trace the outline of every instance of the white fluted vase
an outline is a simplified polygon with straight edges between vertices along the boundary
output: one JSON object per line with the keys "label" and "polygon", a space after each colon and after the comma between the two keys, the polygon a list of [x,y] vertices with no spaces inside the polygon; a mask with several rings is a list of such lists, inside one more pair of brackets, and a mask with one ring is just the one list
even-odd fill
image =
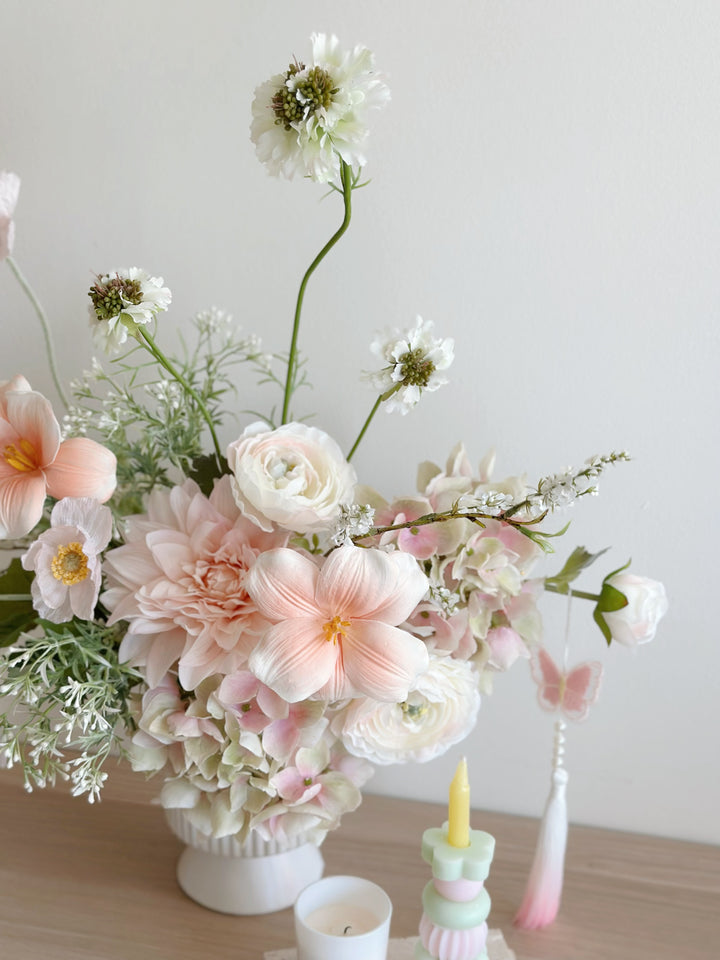
{"label": "white fluted vase", "polygon": [[324,863],[319,847],[302,835],[283,841],[276,839],[266,841],[253,832],[243,844],[233,837],[213,838],[201,833],[189,823],[182,809],[165,809],[169,827],[186,846],[177,863],[177,879],[182,890],[199,904],[214,911],[236,915],[256,915],[278,911],[292,906],[301,890],[322,877]]}

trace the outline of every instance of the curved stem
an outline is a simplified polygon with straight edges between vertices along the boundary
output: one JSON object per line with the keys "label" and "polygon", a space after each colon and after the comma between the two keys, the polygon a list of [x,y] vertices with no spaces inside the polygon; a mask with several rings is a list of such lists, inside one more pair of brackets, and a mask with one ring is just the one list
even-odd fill
{"label": "curved stem", "polygon": [[207,425],[211,435],[218,467],[222,471],[222,454],[212,418],[204,402],[195,389],[162,352],[157,346],[152,336],[139,326],[136,333],[141,337],[148,349],[158,362],[183,388],[196,404]]}
{"label": "curved stem", "polygon": [[564,589],[547,583],[547,580],[544,584],[544,589],[548,592],[557,593],[563,595],[568,595],[582,599],[591,600],[596,602],[600,600],[600,596],[589,592],[572,589]]}
{"label": "curved stem", "polygon": [[307,284],[312,274],[320,263],[349,227],[351,216],[352,171],[348,164],[340,158],[340,172],[345,213],[341,226],[325,245],[312,262],[306,272],[301,282],[297,299],[289,353],[281,423],[284,424],[288,421],[290,400],[294,389],[297,366],[297,345],[302,307]]}
{"label": "curved stem", "polygon": [[383,396],[379,395],[376,400],[369,415],[366,420],[346,458],[348,462],[350,461],[366,432],[374,416],[378,410],[383,400]]}
{"label": "curved stem", "polygon": [[20,270],[12,256],[7,256],[6,261],[34,309],[40,321],[44,336],[49,367],[56,389],[65,408],[69,410],[69,402],[61,384],[58,374],[52,336],[46,315],[38,299],[29,283]]}

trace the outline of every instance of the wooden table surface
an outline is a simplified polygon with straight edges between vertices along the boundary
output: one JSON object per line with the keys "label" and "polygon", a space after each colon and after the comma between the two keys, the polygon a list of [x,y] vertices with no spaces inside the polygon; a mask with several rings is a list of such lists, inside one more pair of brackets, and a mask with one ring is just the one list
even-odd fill
{"label": "wooden table surface", "polygon": [[[166,827],[162,811],[147,801],[157,788],[122,767],[112,771],[104,800],[95,806],[55,789],[25,794],[16,771],[0,771],[0,959],[25,960],[248,960],[294,943],[292,910],[249,919],[215,914],[187,899],[175,884],[174,869],[181,846]],[[570,827],[563,903],[558,921],[545,931],[526,932],[513,929],[512,918],[522,896],[537,833],[537,820],[473,811],[472,826],[490,831],[497,839],[496,856],[487,886],[493,902],[489,925],[500,928],[520,960],[709,960],[720,957],[720,848],[582,827]],[[385,888],[394,904],[391,937],[415,936],[420,915],[420,893],[430,874],[418,851],[423,828],[440,824],[447,814],[443,807],[367,795],[358,811],[345,817],[341,828],[329,836],[323,847],[327,874],[349,873],[369,878]]]}

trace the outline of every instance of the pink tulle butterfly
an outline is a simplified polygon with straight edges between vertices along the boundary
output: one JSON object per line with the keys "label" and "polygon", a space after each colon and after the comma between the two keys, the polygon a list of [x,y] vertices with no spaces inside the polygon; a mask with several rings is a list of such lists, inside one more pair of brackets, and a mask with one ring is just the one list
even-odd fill
{"label": "pink tulle butterfly", "polygon": [[546,650],[541,647],[534,649],[531,656],[532,675],[538,686],[538,700],[542,708],[549,711],[560,709],[568,719],[578,721],[585,719],[591,707],[597,700],[603,669],[601,662],[593,661],[580,663],[567,673],[560,670]]}

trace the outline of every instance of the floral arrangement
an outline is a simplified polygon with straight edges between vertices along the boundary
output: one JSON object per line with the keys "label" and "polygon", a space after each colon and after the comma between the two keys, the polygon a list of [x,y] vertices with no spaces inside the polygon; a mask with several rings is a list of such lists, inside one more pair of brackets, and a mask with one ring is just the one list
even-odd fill
{"label": "floral arrangement", "polygon": [[[490,693],[494,674],[529,656],[542,640],[538,601],[543,590],[589,598],[604,639],[632,645],[651,639],[666,606],[662,585],[620,570],[605,577],[596,595],[572,589],[572,580],[597,557],[579,547],[554,575],[533,575],[538,562],[564,530],[547,528],[552,512],[594,492],[606,467],[629,458],[625,452],[599,456],[528,486],[523,477],[492,480],[493,455],[474,470],[462,443],[453,448],[445,465],[419,464],[417,493],[391,501],[359,483],[351,459],[379,409],[405,415],[446,382],[454,341],[436,337],[429,321],[377,336],[372,345],[377,367],[364,377],[376,395],[369,417],[345,455],[336,440],[295,413],[296,393],[306,382],[306,364],[299,351],[300,322],[306,283],[350,225],[352,196],[361,183],[370,112],[389,101],[388,87],[365,46],[343,51],[335,37],[314,35],[310,64],[297,61],[256,90],[251,131],[258,157],[275,176],[309,178],[340,194],[343,223],[310,265],[300,285],[288,352],[266,354],[258,337],[241,335],[227,314],[213,308],[193,318],[195,342],[168,353],[161,315],[171,306],[171,294],[162,279],[135,268],[99,274],[89,292],[89,315],[96,342],[107,357],[73,383],[67,400],[56,371],[47,319],[12,255],[19,178],[0,173],[0,254],[28,294],[44,329],[53,376],[67,411],[61,424],[48,401],[19,374],[0,384],[0,539],[17,553],[1,576],[0,749],[8,764],[22,766],[27,789],[70,778],[73,793],[99,797],[109,756],[119,752],[137,770],[162,775],[161,803],[182,810],[197,829],[212,836],[322,836],[358,805],[373,763],[428,761],[465,737],[476,723],[481,693]],[[230,423],[237,409],[235,365],[248,363],[260,381],[282,392],[282,402],[241,429]],[[218,435],[224,425],[237,438],[223,446]]]}

